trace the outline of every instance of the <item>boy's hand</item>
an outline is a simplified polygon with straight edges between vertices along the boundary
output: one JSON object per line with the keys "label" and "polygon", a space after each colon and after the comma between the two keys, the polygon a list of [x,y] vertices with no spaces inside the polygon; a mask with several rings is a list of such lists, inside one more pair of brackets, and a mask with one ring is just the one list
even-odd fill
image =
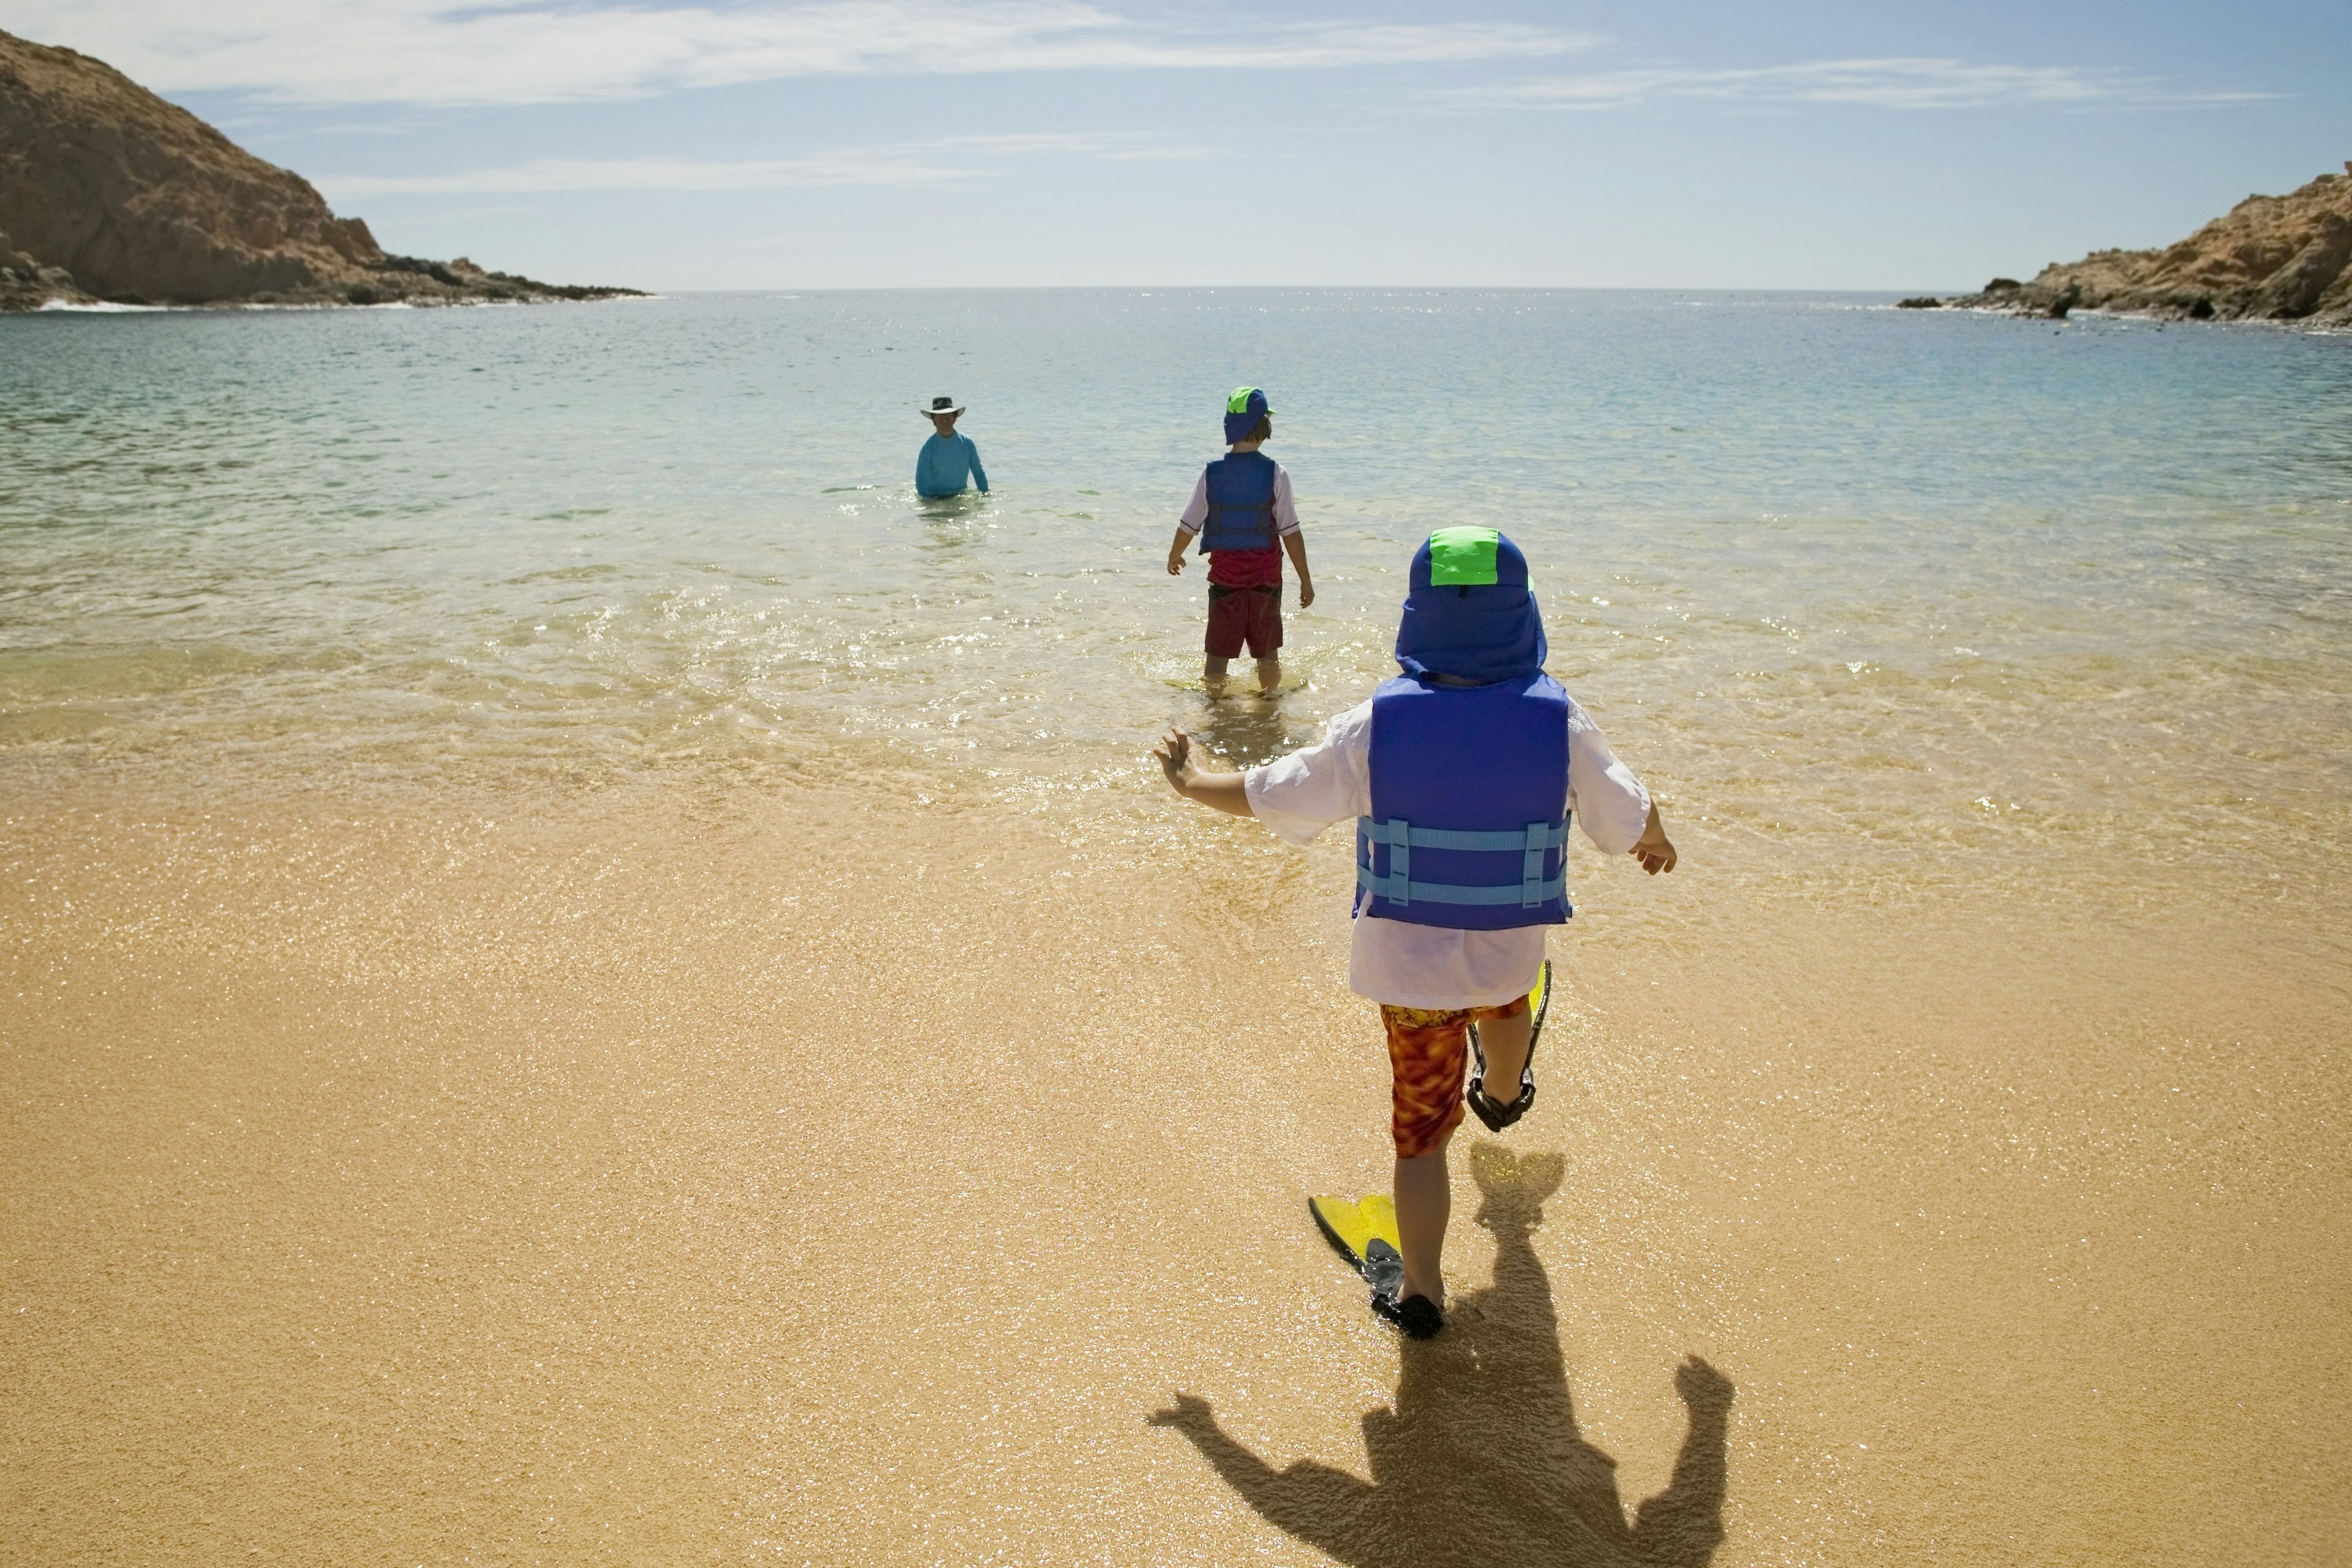
{"label": "boy's hand", "polygon": [[1654,876],[1661,872],[1672,872],[1677,862],[1677,853],[1665,834],[1658,810],[1654,801],[1643,836],[1629,853],[1641,864],[1645,872]]}
{"label": "boy's hand", "polygon": [[1211,773],[1198,766],[1192,759],[1191,737],[1180,727],[1169,730],[1151,753],[1160,763],[1172,788],[1182,796],[1230,815],[1247,817],[1255,815],[1247,799],[1244,773]]}
{"label": "boy's hand", "polygon": [[1153,749],[1152,754],[1160,763],[1171,784],[1180,795],[1186,793],[1188,784],[1197,771],[1191,759],[1191,737],[1181,728],[1171,728]]}
{"label": "boy's hand", "polygon": [[1167,561],[1167,569],[1170,575],[1181,575],[1185,566],[1185,552],[1181,546],[1171,552]]}
{"label": "boy's hand", "polygon": [[1310,607],[1315,600],[1315,591],[1311,581],[1302,576],[1300,583],[1300,591],[1299,602],[1301,609]]}

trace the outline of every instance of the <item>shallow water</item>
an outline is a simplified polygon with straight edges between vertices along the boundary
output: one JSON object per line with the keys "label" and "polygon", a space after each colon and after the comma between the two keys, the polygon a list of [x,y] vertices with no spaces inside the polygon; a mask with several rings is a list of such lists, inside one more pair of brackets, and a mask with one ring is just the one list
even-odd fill
{"label": "shallow water", "polygon": [[[859,766],[896,789],[1110,801],[1159,727],[1188,721],[1244,762],[1293,745],[1380,679],[1409,551],[1432,526],[1500,525],[1529,549],[1550,627],[1553,666],[1696,828],[1754,837],[1803,878],[1861,866],[1874,883],[1933,884],[1991,848],[2008,881],[2056,841],[2145,860],[2194,839],[2264,877],[2342,847],[2352,712],[2352,342],[2295,333],[1895,312],[1877,301],[1814,296],[1238,291],[695,297],[592,309],[29,317],[0,323],[0,766],[152,761],[257,784],[445,779],[506,787],[746,767]],[[1267,382],[1322,596],[1290,618],[1290,694],[1203,713],[1196,685],[1200,574],[1171,583],[1160,563],[1227,384]],[[939,387],[966,401],[995,493],[928,504],[911,493],[917,400]]]}
{"label": "shallow water", "polygon": [[[2352,1536],[2347,1034],[2352,341],[2259,331],[1899,314],[1873,300],[1743,296],[1067,293],[709,298],[578,309],[0,319],[0,1512],[26,1561],[1707,1563],[2342,1562]],[[1241,761],[1294,745],[1378,679],[1409,547],[1432,525],[1493,521],[1529,547],[1559,673],[1664,798],[1685,864],[1660,879],[1583,852],[1534,1110],[1502,1142],[1458,1138],[1448,1334],[1401,1348],[1313,1236],[1303,1198],[1386,1182],[1385,1065],[1371,1009],[1343,991],[1348,844],[1332,834],[1306,855],[1170,798],[1141,750],[1170,721]],[[1195,689],[1201,587],[1160,565],[1226,385],[1268,379],[1322,596],[1292,622],[1292,690],[1212,706]],[[964,396],[997,493],[932,507],[910,494],[918,397]]]}

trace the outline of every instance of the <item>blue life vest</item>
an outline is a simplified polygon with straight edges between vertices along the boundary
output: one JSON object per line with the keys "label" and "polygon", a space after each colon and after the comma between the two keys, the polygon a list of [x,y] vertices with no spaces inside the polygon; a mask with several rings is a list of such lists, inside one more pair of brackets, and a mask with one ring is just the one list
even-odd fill
{"label": "blue life vest", "polygon": [[1495,684],[1460,689],[1401,677],[1382,684],[1373,699],[1370,748],[1370,815],[1358,819],[1358,911],[1398,921],[1463,930],[1496,930],[1564,922],[1572,913],[1565,885],[1570,701],[1561,685],[1541,671]]}
{"label": "blue life vest", "polygon": [[1272,549],[1278,543],[1274,511],[1274,490],[1277,464],[1262,453],[1235,454],[1211,462],[1206,466],[1207,516],[1199,536],[1198,552]]}

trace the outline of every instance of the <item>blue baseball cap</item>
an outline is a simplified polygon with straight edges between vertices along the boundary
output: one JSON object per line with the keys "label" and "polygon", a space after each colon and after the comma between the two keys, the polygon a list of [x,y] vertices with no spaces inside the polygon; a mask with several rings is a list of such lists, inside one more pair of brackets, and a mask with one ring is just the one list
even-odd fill
{"label": "blue baseball cap", "polygon": [[1271,411],[1263,390],[1253,386],[1242,386],[1234,389],[1228,398],[1223,417],[1225,437],[1229,444],[1246,439],[1260,419],[1270,416]]}

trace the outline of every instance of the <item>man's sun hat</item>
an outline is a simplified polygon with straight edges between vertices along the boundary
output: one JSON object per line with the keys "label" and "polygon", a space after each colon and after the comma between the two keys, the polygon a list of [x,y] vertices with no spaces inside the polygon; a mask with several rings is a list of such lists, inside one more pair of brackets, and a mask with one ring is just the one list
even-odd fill
{"label": "man's sun hat", "polygon": [[1421,545],[1412,561],[1409,593],[1400,623],[1394,655],[1402,671],[1417,679],[1439,674],[1486,685],[1538,672],[1549,654],[1539,610],[1531,588],[1528,564],[1517,545],[1496,530],[1475,526],[1437,530]]}
{"label": "man's sun hat", "polygon": [[919,411],[927,416],[949,415],[961,415],[965,407],[948,395],[940,395],[932,398],[928,405],[919,405]]}
{"label": "man's sun hat", "polygon": [[1270,416],[1272,412],[1263,391],[1254,386],[1236,387],[1229,395],[1223,416],[1225,437],[1229,444],[1247,439],[1260,419]]}

